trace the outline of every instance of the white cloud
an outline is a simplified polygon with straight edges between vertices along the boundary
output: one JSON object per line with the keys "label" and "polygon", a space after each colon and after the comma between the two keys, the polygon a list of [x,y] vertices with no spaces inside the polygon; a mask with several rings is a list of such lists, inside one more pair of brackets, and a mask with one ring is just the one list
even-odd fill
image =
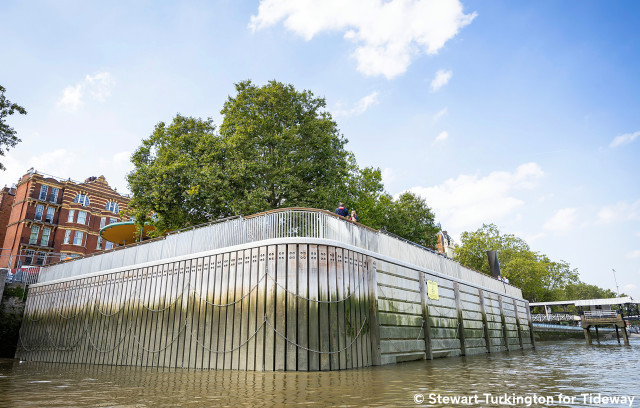
{"label": "white cloud", "polygon": [[434,142],[435,143],[443,142],[449,138],[449,135],[447,131],[442,131],[436,138]]}
{"label": "white cloud", "polygon": [[626,256],[629,260],[630,259],[640,258],[640,250],[635,250],[627,253]]}
{"label": "white cloud", "polygon": [[408,190],[426,199],[445,229],[455,234],[470,228],[476,228],[479,224],[495,222],[511,215],[525,203],[516,196],[518,190],[534,188],[544,173],[536,163],[527,163],[520,166],[513,172],[495,171],[484,177],[477,175],[459,175],[456,179],[452,178],[439,185],[431,187],[414,187]]}
{"label": "white cloud", "polygon": [[115,82],[108,72],[101,72],[94,75],[86,75],[83,81],[67,87],[63,90],[63,95],[56,105],[70,111],[77,111],[83,104],[83,99],[87,93],[95,100],[103,103],[110,94]]}
{"label": "white cloud", "polygon": [[339,109],[341,108],[334,109],[334,115],[338,117],[346,117],[363,114],[367,110],[371,107],[379,103],[378,94],[379,92],[375,91],[370,94],[360,99],[352,108],[348,109]]}
{"label": "white cloud", "polygon": [[448,111],[447,107],[446,107],[442,109],[433,116],[433,121],[436,122],[448,113]]}
{"label": "white cloud", "polygon": [[543,224],[543,228],[549,231],[559,234],[563,234],[569,231],[574,226],[577,219],[577,208],[565,208],[557,211],[555,215]]}
{"label": "white cloud", "polygon": [[451,70],[446,71],[441,69],[437,71],[435,76],[430,85],[432,93],[437,91],[449,82],[453,75]]}
{"label": "white cloud", "polygon": [[597,214],[598,223],[604,224],[621,221],[640,220],[640,200],[633,202],[622,201],[615,204],[603,207]]}
{"label": "white cloud", "polygon": [[640,136],[640,131],[637,131],[637,132],[620,135],[614,138],[610,144],[610,147],[613,148],[625,145],[630,143]]}
{"label": "white cloud", "polygon": [[393,169],[389,168],[384,168],[381,175],[384,184],[387,185],[394,181],[396,177],[395,176]]}
{"label": "white cloud", "polygon": [[285,27],[308,41],[321,32],[344,32],[344,38],[356,44],[353,54],[357,62],[357,70],[368,76],[384,75],[388,79],[404,73],[415,57],[423,53],[434,55],[465,26],[469,24],[476,17],[476,13],[464,14],[462,5],[459,0],[327,0],[323,1],[305,0],[261,0],[257,15],[252,16],[249,26],[251,30],[256,31],[282,22]]}
{"label": "white cloud", "polygon": [[82,104],[83,88],[84,87],[80,84],[73,86],[69,86],[64,89],[62,98],[58,102],[58,106],[62,107],[68,110],[73,111],[77,110]]}

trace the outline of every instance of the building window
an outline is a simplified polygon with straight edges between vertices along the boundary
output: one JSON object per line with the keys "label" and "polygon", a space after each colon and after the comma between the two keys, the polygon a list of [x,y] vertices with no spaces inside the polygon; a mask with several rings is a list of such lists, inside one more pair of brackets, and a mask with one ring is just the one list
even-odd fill
{"label": "building window", "polygon": [[69,244],[70,240],[70,238],[71,230],[66,230],[65,233],[64,239],[63,243],[65,244]]}
{"label": "building window", "polygon": [[55,208],[51,207],[50,206],[47,210],[45,221],[51,223],[53,223],[54,214],[55,212]]}
{"label": "building window", "polygon": [[68,218],[67,222],[73,222],[74,220],[75,210],[69,210],[68,217]]}
{"label": "building window", "polygon": [[36,210],[34,218],[37,221],[42,221],[44,206],[39,204],[36,206]]}
{"label": "building window", "polygon": [[31,231],[29,242],[29,244],[36,244],[37,242],[37,238],[40,230],[40,226],[34,225],[33,224]]}
{"label": "building window", "polygon": [[110,220],[109,224],[112,224],[118,222],[118,219],[116,218],[110,218]]}
{"label": "building window", "polygon": [[75,231],[74,236],[73,245],[82,246],[82,242],[84,234],[82,231]]}
{"label": "building window", "polygon": [[113,248],[113,243],[109,241],[106,241],[105,245],[105,249],[107,250]]}
{"label": "building window", "polygon": [[59,189],[55,187],[52,187],[50,196],[49,201],[53,203],[57,203]]}
{"label": "building window", "polygon": [[46,185],[42,185],[41,188],[39,196],[39,199],[44,201],[46,198],[48,190],[48,186]]}
{"label": "building window", "polygon": [[102,237],[100,236],[98,236],[97,242],[96,249],[101,249],[102,241]]}
{"label": "building window", "polygon": [[77,194],[74,199],[74,203],[78,203],[85,207],[89,206],[90,202],[88,196],[87,196],[83,194]]}
{"label": "building window", "polygon": [[45,227],[44,226],[40,243],[41,246],[48,246],[49,237],[50,237],[51,228]]}
{"label": "building window", "polygon": [[115,214],[118,214],[119,210],[119,207],[117,203],[113,201],[108,201],[105,207],[106,210],[111,212]]}
{"label": "building window", "polygon": [[106,224],[106,217],[101,217],[100,225],[100,229],[102,229]]}
{"label": "building window", "polygon": [[85,211],[78,211],[77,223],[82,224],[86,224],[86,220],[87,212]]}
{"label": "building window", "polygon": [[44,252],[37,252],[36,266],[37,265],[44,265],[46,253]]}
{"label": "building window", "polygon": [[31,265],[33,262],[34,250],[27,250],[26,253],[24,263],[24,265]]}

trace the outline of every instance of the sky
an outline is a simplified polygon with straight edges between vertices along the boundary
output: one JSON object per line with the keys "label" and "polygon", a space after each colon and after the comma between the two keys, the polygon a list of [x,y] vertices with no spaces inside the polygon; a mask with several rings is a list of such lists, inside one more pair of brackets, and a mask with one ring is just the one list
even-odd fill
{"label": "sky", "polygon": [[213,119],[219,126],[223,102],[234,93],[234,83],[249,79],[260,86],[273,79],[309,90],[323,98],[361,166],[380,167],[387,191],[395,196],[408,189],[424,197],[443,227],[459,242],[461,232],[477,230],[484,223],[495,223],[501,231],[524,238],[534,250],[577,267],[583,281],[616,291],[614,273],[620,290],[640,299],[640,35],[637,25],[640,3],[634,1],[499,1],[360,0],[162,1],[104,1],[0,1],[0,84],[6,88],[5,97],[25,107],[29,113],[7,119],[23,141],[0,159],[8,169],[0,174],[0,186],[14,184],[31,166],[43,173],[76,180],[102,175],[120,192],[128,192],[125,175],[133,169],[129,157],[160,121],[169,122],[176,114]]}

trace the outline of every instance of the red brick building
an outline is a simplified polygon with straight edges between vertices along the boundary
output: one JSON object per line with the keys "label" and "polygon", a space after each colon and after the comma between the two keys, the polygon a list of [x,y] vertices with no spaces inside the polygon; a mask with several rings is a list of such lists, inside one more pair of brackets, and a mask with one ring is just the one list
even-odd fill
{"label": "red brick building", "polygon": [[69,256],[79,256],[110,248],[112,243],[103,241],[99,236],[100,229],[108,224],[124,220],[121,214],[128,209],[129,197],[120,194],[110,187],[104,177],[91,177],[80,183],[49,176],[30,170],[27,174],[23,175],[16,185],[8,220],[5,207],[1,207],[0,221],[6,229],[0,266],[12,268],[29,265],[42,265],[56,262]]}
{"label": "red brick building", "polygon": [[[9,222],[9,218],[11,211],[12,206],[14,202],[15,192],[15,188],[4,187],[0,192],[0,248],[4,243],[6,234],[7,226]],[[2,264],[0,261],[0,265]]]}

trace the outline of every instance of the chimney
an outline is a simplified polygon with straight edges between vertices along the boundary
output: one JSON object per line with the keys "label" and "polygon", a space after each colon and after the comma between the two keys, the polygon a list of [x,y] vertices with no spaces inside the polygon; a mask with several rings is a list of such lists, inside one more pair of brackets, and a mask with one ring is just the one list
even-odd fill
{"label": "chimney", "polygon": [[497,251],[493,250],[491,251],[486,251],[489,263],[489,266],[491,274],[494,278],[500,278],[501,275],[500,270],[499,259],[498,261]]}

